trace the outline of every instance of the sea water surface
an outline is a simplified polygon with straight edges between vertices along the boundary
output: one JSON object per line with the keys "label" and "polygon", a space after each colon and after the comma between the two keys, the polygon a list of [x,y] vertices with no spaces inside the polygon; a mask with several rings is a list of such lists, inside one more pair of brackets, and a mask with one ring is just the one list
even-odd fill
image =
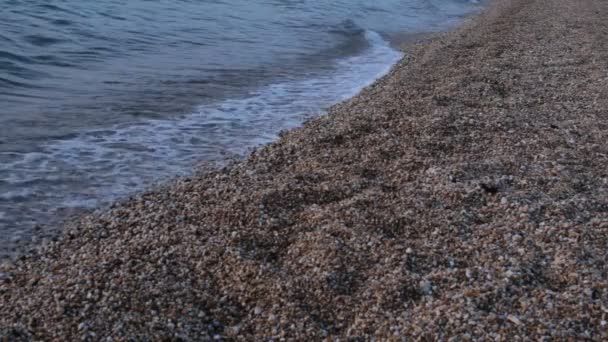
{"label": "sea water surface", "polygon": [[44,235],[57,220],[78,209],[93,208],[138,191],[158,181],[191,172],[193,164],[201,160],[220,160],[227,155],[242,155],[247,149],[273,140],[280,130],[295,127],[308,117],[320,114],[329,106],[354,95],[362,88],[387,72],[402,55],[385,39],[395,33],[443,31],[479,7],[478,2],[469,0],[25,0],[0,0],[0,256],[9,254],[19,243]]}

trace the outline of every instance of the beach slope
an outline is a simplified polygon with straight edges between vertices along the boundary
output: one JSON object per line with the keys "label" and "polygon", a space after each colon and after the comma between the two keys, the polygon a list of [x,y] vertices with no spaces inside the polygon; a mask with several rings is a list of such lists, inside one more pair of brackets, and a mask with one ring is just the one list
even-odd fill
{"label": "beach slope", "polygon": [[244,340],[330,340],[352,338],[356,340],[445,339],[454,336],[500,340],[529,339],[608,339],[608,14],[608,2],[600,0],[497,0],[480,15],[467,21],[457,29],[410,48],[407,56],[386,76],[354,98],[331,109],[330,113],[282,136],[280,140],[253,153],[248,159],[226,168],[185,179],[118,204],[102,214],[91,215],[67,226],[60,239],[30,256],[0,269],[0,337],[7,340]]}

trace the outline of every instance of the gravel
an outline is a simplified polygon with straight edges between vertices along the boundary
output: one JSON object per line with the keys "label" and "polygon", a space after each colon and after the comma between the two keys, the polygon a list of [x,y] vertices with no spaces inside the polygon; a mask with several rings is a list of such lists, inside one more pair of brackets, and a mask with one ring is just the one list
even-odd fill
{"label": "gravel", "polygon": [[40,250],[0,267],[0,339],[7,340],[334,340],[468,340],[608,340],[608,167],[608,2],[600,0],[495,0],[481,15],[468,20],[457,29],[408,48],[408,55],[386,76],[354,98],[333,107],[328,115],[315,119],[226,168],[175,181],[68,224],[57,241],[47,242]]}

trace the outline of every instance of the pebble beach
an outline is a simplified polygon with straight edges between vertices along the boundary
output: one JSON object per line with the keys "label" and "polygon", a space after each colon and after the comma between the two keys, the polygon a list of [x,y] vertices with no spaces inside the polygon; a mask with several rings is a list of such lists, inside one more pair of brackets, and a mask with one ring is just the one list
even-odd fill
{"label": "pebble beach", "polygon": [[608,2],[600,0],[497,0],[455,29],[407,46],[406,55],[390,73],[349,100],[332,107],[327,115],[307,121],[302,127],[282,134],[280,139],[223,168],[199,171],[196,176],[182,178],[66,224],[60,237],[0,267],[0,341],[204,341],[209,340],[278,341],[525,340],[608,340],[608,19]]}

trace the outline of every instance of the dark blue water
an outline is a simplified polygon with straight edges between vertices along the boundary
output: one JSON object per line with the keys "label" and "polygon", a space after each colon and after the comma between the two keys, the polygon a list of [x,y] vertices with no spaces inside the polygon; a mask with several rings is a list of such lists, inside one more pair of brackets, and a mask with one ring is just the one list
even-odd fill
{"label": "dark blue water", "polygon": [[188,172],[196,161],[221,159],[228,155],[245,153],[247,148],[273,140],[279,130],[297,126],[304,118],[321,113],[330,105],[351,96],[386,72],[402,56],[385,38],[396,34],[443,30],[478,8],[476,2],[463,0],[145,0],[0,0],[0,254],[6,253],[20,242],[31,237],[35,227],[47,224],[75,209],[90,208],[131,193],[162,179]]}

